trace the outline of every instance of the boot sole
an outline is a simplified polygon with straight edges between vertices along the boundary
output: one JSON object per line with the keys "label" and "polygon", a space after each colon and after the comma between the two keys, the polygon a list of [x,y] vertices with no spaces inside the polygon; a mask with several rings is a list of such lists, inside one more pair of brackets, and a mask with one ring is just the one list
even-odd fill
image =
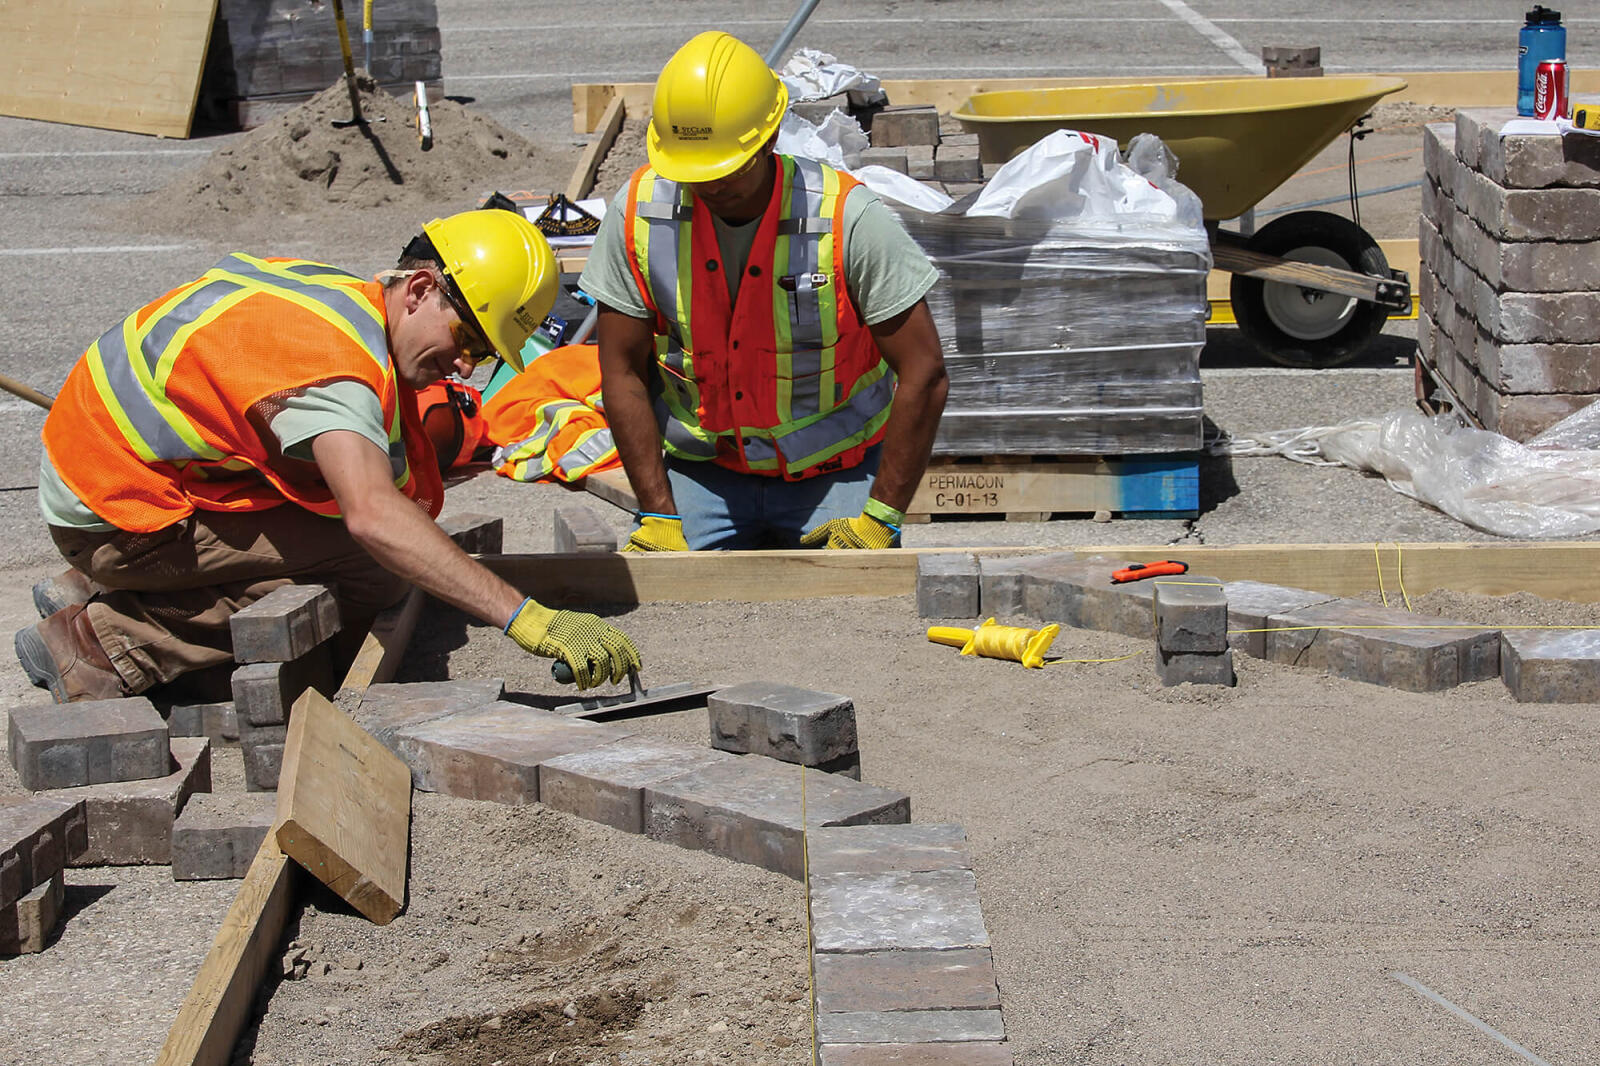
{"label": "boot sole", "polygon": [[17,633],[14,639],[14,647],[18,660],[32,684],[37,687],[48,688],[56,702],[63,702],[60,687],[60,677],[57,665],[45,642],[38,632],[36,626],[29,626]]}

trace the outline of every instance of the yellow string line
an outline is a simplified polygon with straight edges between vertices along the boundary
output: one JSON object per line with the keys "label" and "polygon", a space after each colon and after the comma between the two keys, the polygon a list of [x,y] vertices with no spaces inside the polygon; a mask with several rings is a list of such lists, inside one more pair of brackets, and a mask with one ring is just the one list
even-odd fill
{"label": "yellow string line", "polygon": [[1276,632],[1329,629],[1336,630],[1406,630],[1465,629],[1486,631],[1499,630],[1585,630],[1600,629],[1600,624],[1584,625],[1506,625],[1484,624],[1451,624],[1429,625],[1370,624],[1354,625],[1330,624],[1281,627],[1238,629],[1231,628],[1226,632],[1233,634]]}
{"label": "yellow string line", "polygon": [[810,1022],[812,1062],[818,1061],[816,1041],[816,1013],[814,963],[815,958],[814,935],[809,905],[809,853],[805,766],[802,762],[800,766],[802,816],[801,823],[802,865],[803,869],[802,890],[805,897],[805,908],[808,984],[808,1006]]}
{"label": "yellow string line", "polygon": [[1135,658],[1146,653],[1142,651],[1133,654],[1112,658],[1084,659],[1054,659],[1044,662],[1043,666],[1051,666],[1069,663],[1084,663],[1088,664],[1101,663],[1113,663]]}
{"label": "yellow string line", "polygon": [[1374,542],[1373,547],[1378,589],[1382,606],[1387,607],[1389,606],[1383,578],[1381,558],[1379,551],[1379,542]]}
{"label": "yellow string line", "polygon": [[1399,542],[1394,542],[1396,553],[1396,561],[1397,579],[1407,612],[1413,610],[1409,597],[1404,585],[1403,574],[1402,549]]}

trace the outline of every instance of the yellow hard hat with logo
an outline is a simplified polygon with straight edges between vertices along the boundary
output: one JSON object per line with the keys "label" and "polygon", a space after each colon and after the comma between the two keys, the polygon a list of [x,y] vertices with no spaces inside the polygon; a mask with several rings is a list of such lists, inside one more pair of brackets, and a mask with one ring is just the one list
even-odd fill
{"label": "yellow hard hat with logo", "polygon": [[523,368],[521,349],[554,305],[559,274],[553,251],[542,232],[519,211],[479,208],[428,222],[422,230],[437,252],[455,301],[469,310],[478,327],[499,355],[519,373]]}
{"label": "yellow hard hat with logo", "polygon": [[787,89],[756,51],[725,32],[709,31],[690,39],[664,66],[654,89],[653,112],[646,140],[649,163],[662,177],[679,182],[705,182],[728,176],[750,159],[777,130],[788,103]]}

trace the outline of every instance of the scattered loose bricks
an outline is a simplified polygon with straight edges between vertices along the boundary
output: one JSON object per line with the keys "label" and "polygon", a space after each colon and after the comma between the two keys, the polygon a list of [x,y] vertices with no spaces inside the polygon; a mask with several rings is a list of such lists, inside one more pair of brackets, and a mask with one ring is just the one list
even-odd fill
{"label": "scattered loose bricks", "polygon": [[968,1042],[935,1044],[823,1044],[819,1047],[817,1059],[819,1066],[1014,1066],[1009,1044]]}
{"label": "scattered loose bricks", "polygon": [[168,709],[167,725],[169,736],[208,737],[214,747],[224,744],[238,743],[240,738],[238,720],[232,700],[213,703],[174,705]]}
{"label": "scattered loose bricks", "polygon": [[959,824],[909,824],[814,828],[807,832],[808,868],[812,875],[839,873],[915,872],[952,869],[971,869],[964,830]]}
{"label": "scattered loose bricks", "polygon": [[483,514],[465,513],[443,516],[437,520],[437,525],[468,554],[498,554],[503,551],[504,518]]}
{"label": "scattered loose bricks", "polygon": [[8,733],[9,756],[24,787],[37,791],[102,783],[164,777],[170,772],[167,725],[147,698],[133,697],[62,705],[53,704],[16,708],[11,711]]}
{"label": "scattered loose bricks", "polygon": [[817,767],[859,752],[853,703],[848,697],[769,682],[750,682],[715,692],[707,700],[712,747],[727,752],[762,755],[786,762]]}
{"label": "scattered loose bricks", "polygon": [[286,662],[299,658],[337,633],[340,628],[338,605],[332,593],[321,584],[283,585],[235,613],[230,619],[234,658],[239,663]]}
{"label": "scattered loose bricks", "polygon": [[554,545],[556,553],[597,552],[612,552],[617,550],[617,538],[615,532],[600,519],[593,509],[578,503],[563,503],[556,506],[553,517]]}
{"label": "scattered loose bricks", "polygon": [[654,839],[756,865],[797,879],[803,876],[802,773],[805,777],[805,816],[808,826],[909,822],[911,801],[907,795],[751,754],[684,774],[644,789],[645,833]]}
{"label": "scattered loose bricks", "polygon": [[596,723],[508,702],[497,702],[479,710],[448,715],[399,730],[385,743],[411,767],[415,788],[458,797],[524,805],[539,800],[538,772],[540,764],[556,757],[603,746],[634,734],[618,725]]}
{"label": "scattered loose bricks", "polygon": [[1501,656],[1505,683],[1514,699],[1525,702],[1578,703],[1600,702],[1600,630],[1578,630],[1558,633],[1509,630],[1501,634]]}
{"label": "scattered loose bricks", "polygon": [[499,678],[408,683],[380,683],[369,686],[364,692],[360,704],[350,713],[358,725],[391,748],[390,739],[397,731],[447,715],[481,709],[500,701],[504,693],[504,682]]}
{"label": "scattered loose bricks", "polygon": [[223,794],[203,793],[191,797],[173,825],[171,871],[175,880],[235,879],[244,877],[275,817],[277,797],[264,792]]}
{"label": "scattered loose bricks", "polygon": [[43,951],[60,920],[64,907],[64,878],[60,870],[9,907],[0,908],[0,955],[32,954]]}
{"label": "scattered loose bricks", "polygon": [[998,1010],[1001,1006],[989,948],[966,948],[949,950],[903,949],[853,953],[817,953],[814,957],[816,1000],[818,1012],[866,1012],[926,1010]]}
{"label": "scattered loose bricks", "polygon": [[1327,603],[1337,598],[1328,594],[1301,589],[1246,580],[1226,582],[1223,587],[1227,601],[1230,646],[1256,658],[1267,659],[1265,629],[1271,615],[1284,613],[1319,604]]}
{"label": "scattered loose bricks", "polygon": [[959,869],[910,872],[812,874],[809,891],[815,952],[855,952],[906,949],[937,950],[990,947],[972,871]]}
{"label": "scattered loose bricks", "polygon": [[1181,577],[1168,580],[1159,578],[1152,580],[1157,645],[1165,653],[1220,654],[1227,649],[1228,602],[1221,584],[1191,582]]}
{"label": "scattered loose bricks", "polygon": [[169,864],[171,860],[171,833],[177,815],[192,794],[211,791],[210,742],[204,738],[175,738],[170,741],[171,753],[178,770],[161,779],[93,785],[54,791],[45,795],[70,802],[83,801],[87,822],[87,847],[80,856],[69,861],[70,866]]}
{"label": "scattered loose bricks", "polygon": [[1157,674],[1164,687],[1186,683],[1225,686],[1237,685],[1231,648],[1221,653],[1197,653],[1169,652],[1158,647],[1156,656]]}
{"label": "scattered loose bricks", "polygon": [[858,1044],[871,1043],[894,1044],[997,1042],[1006,1039],[1001,1012],[997,1010],[942,1010],[836,1013],[820,1013],[817,1018],[817,1039],[824,1044]]}
{"label": "scattered loose bricks", "polygon": [[685,743],[637,737],[630,737],[605,746],[553,758],[541,764],[539,771],[539,801],[552,808],[636,834],[644,833],[644,789],[714,763],[737,759],[736,755]]}
{"label": "scattered loose bricks", "polygon": [[932,106],[909,105],[885,107],[874,115],[869,138],[873,147],[884,148],[914,145],[938,145],[940,140],[938,111]]}
{"label": "scattered loose bricks", "polygon": [[287,724],[290,707],[306,688],[313,687],[326,696],[336,685],[329,644],[321,644],[296,659],[286,662],[258,662],[242,665],[234,671],[231,682],[235,708],[240,728]]}
{"label": "scattered loose bricks", "polygon": [[925,553],[917,556],[916,597],[919,617],[930,618],[967,619],[978,617],[980,602],[980,573],[978,557],[969,553]]}
{"label": "scattered loose bricks", "polygon": [[87,847],[87,814],[81,801],[56,798],[0,797],[0,908],[9,907],[77,858]]}

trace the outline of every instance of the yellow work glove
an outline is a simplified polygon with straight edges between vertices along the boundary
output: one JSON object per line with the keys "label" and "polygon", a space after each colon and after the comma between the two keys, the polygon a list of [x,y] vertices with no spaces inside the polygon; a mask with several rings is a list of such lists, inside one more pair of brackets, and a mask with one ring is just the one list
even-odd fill
{"label": "yellow work glove", "polygon": [[682,522],[680,516],[639,512],[640,526],[632,534],[628,542],[621,550],[626,552],[689,551],[682,529]]}
{"label": "yellow work glove", "polygon": [[586,689],[606,681],[619,682],[641,667],[641,659],[633,642],[619,630],[592,614],[548,609],[530,598],[525,600],[505,628],[505,632],[522,648],[534,654],[566,662],[571,669],[578,689]]}
{"label": "yellow work glove", "polygon": [[903,518],[903,513],[870,497],[860,517],[835,519],[817,526],[804,534],[800,542],[803,547],[824,547],[828,549],[883,549],[895,546],[900,534],[899,524]]}

